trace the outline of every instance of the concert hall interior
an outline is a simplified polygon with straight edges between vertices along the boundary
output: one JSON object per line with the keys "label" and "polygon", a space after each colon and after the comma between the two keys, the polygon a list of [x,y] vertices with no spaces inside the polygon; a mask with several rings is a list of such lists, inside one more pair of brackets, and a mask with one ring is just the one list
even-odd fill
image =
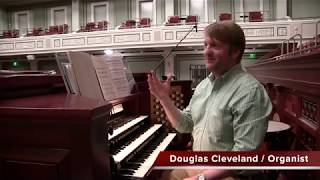
{"label": "concert hall interior", "polygon": [[[124,0],[0,0],[0,180],[43,180],[158,179],[164,171],[152,170],[152,166],[160,151],[167,150],[192,151],[192,140],[191,133],[180,133],[171,126],[159,101],[150,93],[146,76],[152,71],[164,81],[170,73],[174,75],[174,79],[171,83],[170,97],[176,107],[182,109],[187,107],[197,85],[209,75],[205,62],[204,31],[208,25],[215,22],[234,21],[242,28],[245,36],[246,44],[241,62],[241,66],[262,84],[271,100],[273,107],[268,119],[268,127],[264,141],[261,147],[261,151],[320,151],[320,0]],[[268,179],[283,180],[320,180],[320,171],[264,170],[261,174]],[[101,77],[95,60],[110,56],[121,57],[120,63],[113,59],[116,65],[105,64],[113,78],[105,79]],[[120,77],[126,79],[125,92],[119,92],[113,87],[102,87],[108,82],[110,86],[117,83],[113,80]],[[80,59],[88,62],[77,70],[74,62],[81,63]]]}

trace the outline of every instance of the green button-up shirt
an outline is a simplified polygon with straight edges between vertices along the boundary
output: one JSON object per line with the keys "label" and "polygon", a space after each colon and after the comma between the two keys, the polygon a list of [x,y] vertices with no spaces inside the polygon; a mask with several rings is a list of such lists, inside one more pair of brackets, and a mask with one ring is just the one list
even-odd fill
{"label": "green button-up shirt", "polygon": [[244,71],[239,63],[227,72],[218,78],[216,78],[211,74],[197,86],[188,106],[181,113],[182,118],[175,128],[180,132],[192,133],[193,137],[193,150],[198,151],[248,151],[257,149],[263,140],[268,126],[267,117],[270,113],[272,109],[272,105],[268,96],[262,85],[251,75]]}

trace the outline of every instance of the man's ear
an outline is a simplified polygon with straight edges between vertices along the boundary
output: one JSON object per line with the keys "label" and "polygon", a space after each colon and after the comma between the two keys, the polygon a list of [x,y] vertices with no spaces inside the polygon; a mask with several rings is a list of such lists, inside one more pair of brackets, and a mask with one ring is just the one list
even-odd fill
{"label": "man's ear", "polygon": [[238,49],[233,48],[231,54],[232,59],[238,60],[239,54],[240,54],[240,50]]}

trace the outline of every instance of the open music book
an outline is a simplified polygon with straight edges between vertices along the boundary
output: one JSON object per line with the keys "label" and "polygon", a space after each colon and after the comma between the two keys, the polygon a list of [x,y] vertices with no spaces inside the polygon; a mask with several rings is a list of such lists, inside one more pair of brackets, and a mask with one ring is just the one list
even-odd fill
{"label": "open music book", "polygon": [[58,63],[60,70],[62,73],[67,90],[70,93],[77,94],[91,98],[95,99],[99,99],[110,100],[123,97],[130,95],[131,89],[134,83],[132,78],[128,77],[128,67],[125,67],[121,57],[123,56],[115,55],[94,56],[87,53],[81,52],[67,52],[67,59],[57,58]]}

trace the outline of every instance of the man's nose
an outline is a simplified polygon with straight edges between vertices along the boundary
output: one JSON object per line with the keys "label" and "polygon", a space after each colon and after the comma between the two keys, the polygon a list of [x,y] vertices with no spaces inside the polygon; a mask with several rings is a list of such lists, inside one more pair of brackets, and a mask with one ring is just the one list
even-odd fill
{"label": "man's nose", "polygon": [[205,55],[209,55],[213,54],[213,51],[210,50],[210,48],[206,48],[205,47],[204,52]]}

